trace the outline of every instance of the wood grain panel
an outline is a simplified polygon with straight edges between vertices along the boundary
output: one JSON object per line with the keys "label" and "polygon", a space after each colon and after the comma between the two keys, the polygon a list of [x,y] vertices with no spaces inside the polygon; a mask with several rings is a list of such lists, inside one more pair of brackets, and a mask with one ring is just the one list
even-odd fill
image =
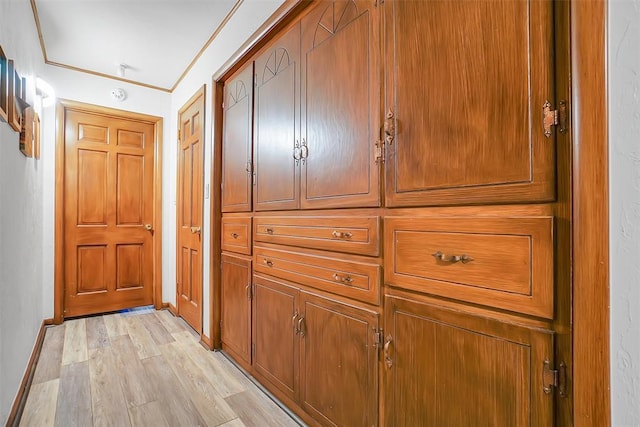
{"label": "wood grain panel", "polygon": [[375,66],[377,59],[377,27],[375,23],[375,13],[371,3],[339,2],[319,2],[316,9],[302,20],[303,75],[302,80],[302,137],[307,147],[303,149],[301,177],[301,206],[305,208],[343,206],[377,206],[379,202],[379,170],[374,158],[374,146],[376,138],[377,102],[379,98],[375,90],[378,80]]}
{"label": "wood grain panel", "polygon": [[77,211],[78,225],[106,225],[107,221],[107,202],[108,154],[105,152],[80,149],[77,154],[78,158],[77,180],[78,184],[77,193]]}
{"label": "wood grain panel", "polygon": [[89,359],[89,373],[91,396],[93,425],[100,426],[114,425],[126,427],[130,425],[129,417],[126,409],[126,404],[124,396],[118,377],[114,375],[114,371],[120,368],[115,363],[115,358],[112,347],[104,347],[92,350]]}
{"label": "wood grain panel", "polygon": [[380,255],[380,217],[363,217],[355,216],[262,216],[254,218],[254,240],[263,242],[328,250],[375,256]]}
{"label": "wood grain panel", "polygon": [[117,132],[117,141],[118,145],[138,148],[145,149],[145,134],[140,132],[136,132],[127,130],[119,129]]}
{"label": "wood grain panel", "polygon": [[105,126],[98,126],[94,124],[82,123],[78,123],[78,130],[77,128],[78,140],[80,142],[109,144],[109,128]]}
{"label": "wood grain panel", "polygon": [[123,289],[137,287],[141,287],[144,282],[143,280],[146,260],[144,258],[144,249],[142,244],[120,244],[116,246],[116,289]]}
{"label": "wood grain panel", "polygon": [[251,258],[222,254],[221,306],[222,316],[222,339],[223,349],[231,351],[234,356],[249,365],[251,364],[251,271]]}
{"label": "wood grain panel", "polygon": [[117,167],[116,222],[119,225],[142,225],[144,213],[145,200],[144,199],[145,190],[144,169],[144,155],[117,154]]}
{"label": "wood grain panel", "polygon": [[94,292],[106,291],[108,286],[106,274],[107,254],[107,246],[101,245],[97,246],[78,246],[77,251],[77,294]]}
{"label": "wood grain panel", "polygon": [[252,246],[251,217],[224,217],[221,221],[222,247],[222,251],[227,251],[251,255]]}
{"label": "wood grain panel", "polygon": [[[391,285],[452,298],[539,316],[552,319],[554,312],[553,246],[554,238],[553,221],[552,217],[524,218],[407,218],[385,217],[386,236],[385,281]],[[448,257],[467,255],[472,260],[451,262]],[[435,257],[439,252],[444,259]]]}
{"label": "wood grain panel", "polygon": [[544,393],[542,386],[542,369],[544,360],[553,361],[552,333],[519,327],[395,298],[387,298],[385,308],[386,339],[389,343],[385,352],[385,396],[386,408],[384,425],[396,426],[415,425],[492,425],[553,426],[553,397]]}
{"label": "wood grain panel", "polygon": [[299,377],[299,347],[297,326],[300,316],[298,305],[298,289],[273,280],[258,276],[254,276],[253,315],[253,368],[292,399],[297,400],[299,389],[298,385]]}
{"label": "wood grain panel", "polygon": [[254,271],[288,280],[361,301],[373,304],[380,304],[380,281],[381,269],[379,265],[365,262],[347,261],[333,257],[331,253],[324,256],[312,255],[302,251],[295,251],[281,250],[259,247],[254,247]]}
{"label": "wood grain panel", "polygon": [[86,360],[83,362],[62,366],[59,382],[58,394],[66,396],[66,399],[58,399],[57,404],[55,418],[55,425],[76,426],[82,426],[93,425],[92,409],[89,370],[89,364]]}
{"label": "wood grain panel", "polygon": [[554,104],[553,66],[553,5],[551,1],[441,2],[394,1],[385,7],[387,31],[386,64],[394,64],[387,73],[386,111],[393,111],[395,130],[391,132],[394,139],[387,152],[387,201],[389,206],[481,203],[491,201],[550,201],[555,197],[555,136],[544,137],[541,110],[546,100]]}

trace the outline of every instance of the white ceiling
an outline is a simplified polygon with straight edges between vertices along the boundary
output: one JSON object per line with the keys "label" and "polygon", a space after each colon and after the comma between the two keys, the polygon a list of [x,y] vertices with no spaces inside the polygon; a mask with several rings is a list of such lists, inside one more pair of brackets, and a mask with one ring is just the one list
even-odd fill
{"label": "white ceiling", "polygon": [[127,64],[124,78],[137,83],[171,91],[189,66],[232,11],[237,0],[32,0],[36,13],[47,63],[59,65],[118,78],[119,64]]}

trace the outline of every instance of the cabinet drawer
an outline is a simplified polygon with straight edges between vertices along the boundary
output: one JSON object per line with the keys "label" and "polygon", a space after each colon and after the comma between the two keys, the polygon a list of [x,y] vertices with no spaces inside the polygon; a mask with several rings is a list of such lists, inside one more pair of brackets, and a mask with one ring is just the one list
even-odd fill
{"label": "cabinet drawer", "polygon": [[254,271],[281,278],[367,303],[380,304],[380,285],[381,267],[377,264],[344,260],[336,258],[260,247],[255,247],[254,254],[255,258]]}
{"label": "cabinet drawer", "polygon": [[223,217],[221,225],[222,241],[222,250],[225,251],[234,252],[251,255],[251,217]]}
{"label": "cabinet drawer", "polygon": [[254,218],[254,237],[257,241],[344,252],[374,256],[378,256],[380,252],[379,234],[380,226],[380,218],[375,216],[367,217],[299,217],[265,216]]}
{"label": "cabinet drawer", "polygon": [[553,319],[553,217],[479,218],[408,218],[390,217],[385,219],[385,282],[394,286],[546,318]]}

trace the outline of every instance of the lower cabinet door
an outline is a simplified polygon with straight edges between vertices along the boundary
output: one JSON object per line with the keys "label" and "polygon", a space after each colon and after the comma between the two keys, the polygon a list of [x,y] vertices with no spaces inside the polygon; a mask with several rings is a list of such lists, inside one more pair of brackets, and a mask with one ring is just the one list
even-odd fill
{"label": "lower cabinet door", "polygon": [[223,253],[222,258],[221,291],[221,336],[223,349],[245,367],[251,364],[251,278],[252,271],[251,266],[252,260],[248,257],[231,255]]}
{"label": "lower cabinet door", "polygon": [[377,412],[378,402],[377,348],[373,339],[378,327],[378,317],[377,313],[347,305],[340,302],[301,291],[300,295],[303,320],[299,331],[301,346],[301,380],[300,401],[304,409],[324,425],[347,427],[354,426],[375,426],[378,422]]}
{"label": "lower cabinet door", "polygon": [[548,331],[524,327],[399,298],[385,297],[384,388],[384,426],[553,426],[553,389],[546,381],[554,376],[548,369],[553,369],[553,334]]}
{"label": "lower cabinet door", "polygon": [[255,275],[254,280],[253,311],[253,365],[254,371],[268,380],[283,393],[288,397],[297,401],[298,397],[299,340],[298,336],[299,326],[303,320],[298,311],[298,289],[275,280]]}

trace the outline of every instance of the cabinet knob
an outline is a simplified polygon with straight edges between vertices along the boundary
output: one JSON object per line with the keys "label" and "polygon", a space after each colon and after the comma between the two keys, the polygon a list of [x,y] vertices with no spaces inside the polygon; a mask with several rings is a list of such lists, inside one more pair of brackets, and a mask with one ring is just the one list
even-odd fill
{"label": "cabinet knob", "polygon": [[232,235],[231,236],[235,239],[237,239],[239,236],[239,234],[234,232],[230,234]]}
{"label": "cabinet knob", "polygon": [[332,231],[332,235],[334,238],[347,239],[351,238],[354,235],[350,232],[341,232],[337,230]]}
{"label": "cabinet knob", "polygon": [[273,263],[272,261],[267,259],[263,259],[264,264],[268,266],[269,267],[273,267]]}
{"label": "cabinet knob", "polygon": [[274,234],[274,229],[272,228],[265,228],[265,232],[268,234]]}
{"label": "cabinet knob", "polygon": [[333,276],[334,281],[349,285],[353,282],[353,279],[348,275],[343,276],[337,273],[336,272]]}
{"label": "cabinet knob", "polygon": [[152,224],[145,224],[145,229],[148,231],[152,231],[153,229],[153,228]]}

